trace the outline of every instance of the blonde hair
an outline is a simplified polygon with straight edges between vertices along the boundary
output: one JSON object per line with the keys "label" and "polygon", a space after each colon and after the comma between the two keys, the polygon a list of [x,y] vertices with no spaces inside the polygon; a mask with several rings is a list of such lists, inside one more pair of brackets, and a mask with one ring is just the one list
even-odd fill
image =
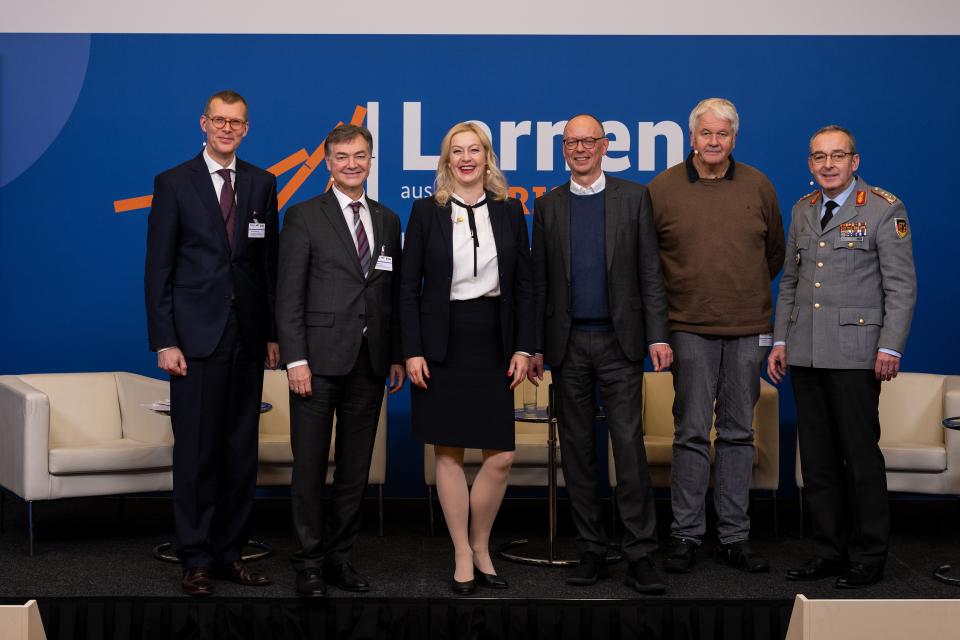
{"label": "blonde hair", "polygon": [[497,166],[497,157],[492,148],[492,143],[483,128],[472,122],[461,122],[450,129],[443,138],[434,186],[434,199],[441,207],[447,205],[453,193],[456,184],[452,171],[449,166],[452,138],[458,134],[466,132],[472,132],[478,137],[484,150],[485,162],[483,177],[484,189],[491,192],[495,200],[506,200],[508,196],[508,187],[506,179]]}

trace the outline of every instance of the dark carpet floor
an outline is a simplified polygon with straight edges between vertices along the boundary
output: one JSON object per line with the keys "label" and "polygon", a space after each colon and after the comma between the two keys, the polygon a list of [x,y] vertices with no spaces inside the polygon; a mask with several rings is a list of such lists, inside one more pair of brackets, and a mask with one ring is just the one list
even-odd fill
{"label": "dark carpet floor", "polygon": [[[99,597],[180,597],[178,565],[153,560],[150,549],[172,537],[171,508],[169,498],[131,497],[124,499],[122,518],[117,497],[75,499],[35,505],[36,555],[28,556],[25,503],[5,497],[5,526],[0,536],[0,599]],[[779,537],[774,537],[772,502],[758,498],[752,507],[755,548],[771,557],[773,569],[769,574],[747,575],[713,561],[714,540],[705,541],[696,570],[688,575],[667,575],[667,598],[685,600],[792,600],[798,592],[814,598],[960,598],[960,589],[936,582],[931,573],[936,566],[950,560],[960,563],[960,521],[955,500],[896,500],[893,504],[893,541],[885,580],[874,587],[853,592],[837,591],[830,580],[810,583],[786,582],[783,571],[800,562],[810,550],[810,542],[799,535],[797,502],[779,500]],[[331,589],[330,596],[339,598],[414,599],[448,599],[453,565],[452,548],[437,505],[438,534],[429,536],[427,506],[425,500],[386,500],[384,537],[377,537],[375,500],[364,504],[364,528],[354,550],[354,565],[372,580],[372,592],[362,596]],[[272,545],[276,553],[255,565],[273,578],[272,586],[255,589],[218,581],[215,598],[294,598],[294,574],[288,561],[294,549],[287,498],[259,498],[255,504],[251,535]],[[566,569],[528,566],[497,560],[498,570],[512,585],[506,592],[478,591],[475,596],[528,600],[620,600],[640,597],[621,583],[626,566],[621,562],[611,568],[611,578],[585,589],[565,585]],[[495,529],[495,545],[520,536],[542,541],[545,534],[546,509],[543,500],[516,499],[505,502]],[[560,502],[559,556],[575,556],[567,503]],[[669,528],[669,502],[658,500],[660,538],[665,541]]]}

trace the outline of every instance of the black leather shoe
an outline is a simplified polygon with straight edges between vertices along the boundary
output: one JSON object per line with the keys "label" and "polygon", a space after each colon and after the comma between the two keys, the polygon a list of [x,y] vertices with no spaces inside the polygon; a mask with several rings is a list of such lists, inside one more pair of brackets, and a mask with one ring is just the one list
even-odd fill
{"label": "black leather shoe", "polygon": [[753,550],[747,540],[725,544],[718,545],[716,558],[719,562],[728,564],[747,573],[761,573],[768,572],[770,568],[769,560],[764,556]]}
{"label": "black leather shoe", "polygon": [[195,568],[184,569],[182,578],[181,587],[182,591],[187,595],[199,597],[206,596],[210,596],[213,592],[213,580],[209,569],[205,567],[193,567]]}
{"label": "black leather shoe", "polygon": [[808,559],[799,567],[792,568],[787,570],[786,575],[787,580],[798,581],[812,581],[839,575],[844,571],[845,563],[840,560],[831,560],[818,556],[813,556]]}
{"label": "black leather shoe", "polygon": [[467,595],[471,594],[476,590],[477,582],[475,579],[461,582],[454,579],[451,583],[451,587],[454,594],[459,595]]}
{"label": "black leather shoe", "polygon": [[326,580],[343,590],[355,592],[366,592],[370,590],[370,586],[369,581],[355,570],[349,562],[337,565],[328,566],[326,570]]}
{"label": "black leather shoe", "polygon": [[693,568],[696,562],[696,556],[699,545],[697,541],[693,539],[681,537],[673,537],[671,541],[670,551],[668,556],[664,562],[664,570],[670,573],[689,573]]}
{"label": "black leather shoe", "polygon": [[252,571],[242,560],[238,560],[220,569],[220,572],[223,577],[237,584],[244,586],[266,586],[272,583],[266,575]]}
{"label": "black leather shoe", "polygon": [[850,563],[849,569],[838,577],[835,584],[836,588],[847,589],[853,589],[866,587],[874,584],[878,582],[883,578],[884,568],[884,564],[876,564],[870,565],[857,562]]}
{"label": "black leather shoe", "polygon": [[321,570],[314,568],[306,568],[297,572],[296,583],[296,589],[299,596],[303,598],[323,598],[326,594],[326,585],[323,579]]}
{"label": "black leather shoe", "polygon": [[645,557],[637,561],[629,563],[625,580],[625,584],[633,588],[639,593],[659,595],[665,593],[666,586],[656,569],[652,561],[649,558]]}
{"label": "black leather shoe", "polygon": [[508,589],[508,584],[505,579],[495,574],[488,574],[481,571],[475,566],[474,568],[475,580],[478,586],[493,589]]}
{"label": "black leather shoe", "polygon": [[577,567],[566,580],[567,585],[580,586],[589,586],[595,584],[599,579],[608,577],[608,571],[605,558],[595,553],[587,551],[583,554]]}

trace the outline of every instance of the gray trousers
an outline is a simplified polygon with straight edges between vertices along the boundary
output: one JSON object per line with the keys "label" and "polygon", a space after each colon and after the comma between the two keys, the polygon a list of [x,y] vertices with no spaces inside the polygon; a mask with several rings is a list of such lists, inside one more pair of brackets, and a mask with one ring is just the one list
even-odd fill
{"label": "gray trousers", "polygon": [[624,528],[621,544],[622,555],[629,561],[639,560],[657,549],[656,517],[642,433],[642,400],[643,362],[627,360],[613,331],[599,332],[572,330],[561,367],[553,367],[553,379],[557,385],[558,421],[562,465],[580,552],[589,551],[606,556],[608,540],[601,518],[597,463],[595,411],[596,389],[606,410],[608,429],[612,441],[617,477],[617,506]]}
{"label": "gray trousers", "polygon": [[759,397],[760,369],[768,347],[760,347],[758,335],[738,337],[711,336],[684,332],[673,332],[670,342],[675,355],[672,367],[675,395],[673,409],[675,425],[671,474],[671,494],[673,515],[672,536],[699,539],[705,534],[705,499],[710,477],[710,428],[715,412],[717,429],[714,486],[714,503],[718,518],[718,538],[724,544],[748,539],[750,528],[748,510],[754,453],[752,420],[755,405]]}

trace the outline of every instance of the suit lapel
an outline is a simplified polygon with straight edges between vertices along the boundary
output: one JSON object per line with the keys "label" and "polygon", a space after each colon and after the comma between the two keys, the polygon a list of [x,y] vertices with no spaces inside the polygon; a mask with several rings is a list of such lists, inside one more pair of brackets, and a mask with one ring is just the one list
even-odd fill
{"label": "suit lapel", "polygon": [[370,249],[371,255],[370,268],[370,272],[367,277],[372,278],[379,273],[376,269],[377,260],[381,254],[380,250],[383,245],[383,214],[378,203],[372,200],[368,197],[367,202],[370,207],[370,214],[373,227],[373,243]]}
{"label": "suit lapel", "polygon": [[571,257],[570,214],[570,192],[569,181],[565,185],[557,189],[559,191],[554,212],[556,219],[556,229],[559,239],[559,243],[561,250],[561,255],[568,283],[571,279],[570,261]]}
{"label": "suit lapel", "polygon": [[507,218],[505,210],[505,202],[492,199],[488,193],[487,197],[488,211],[495,244],[496,252],[497,256],[503,256],[504,246],[507,236]]}
{"label": "suit lapel", "polygon": [[453,263],[453,223],[451,218],[452,212],[452,207],[449,203],[445,206],[436,208],[436,216],[439,227],[441,231],[441,236],[447,255],[450,272],[452,275]]}
{"label": "suit lapel", "polygon": [[351,231],[347,224],[345,216],[331,187],[320,202],[321,212],[327,217],[328,223],[340,242],[347,255],[347,259],[354,265],[355,272],[359,277],[364,278]]}
{"label": "suit lapel", "polygon": [[237,200],[237,204],[236,219],[234,233],[234,247],[236,253],[246,240],[247,235],[246,230],[251,217],[250,205],[252,185],[252,179],[250,174],[244,166],[238,161],[236,167],[236,183],[235,188]]}
{"label": "suit lapel", "polygon": [[206,215],[222,242],[224,248],[229,254],[230,250],[223,219],[216,193],[208,168],[201,154],[197,156],[194,162],[192,180],[196,191],[201,202],[206,210]]}
{"label": "suit lapel", "polygon": [[612,268],[613,258],[616,241],[618,237],[618,228],[621,220],[620,201],[620,195],[618,187],[608,179],[606,184],[605,193],[605,243],[606,263],[608,271]]}

